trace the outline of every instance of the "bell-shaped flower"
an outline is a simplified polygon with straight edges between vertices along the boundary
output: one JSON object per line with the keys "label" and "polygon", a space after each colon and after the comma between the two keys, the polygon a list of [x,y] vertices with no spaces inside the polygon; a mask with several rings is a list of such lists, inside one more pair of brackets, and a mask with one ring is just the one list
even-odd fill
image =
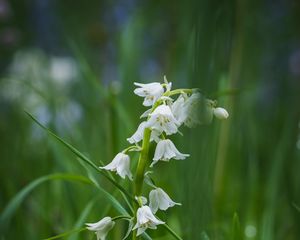
{"label": "bell-shaped flower", "polygon": [[127,138],[127,141],[132,144],[140,142],[143,138],[144,131],[146,126],[146,121],[145,121],[141,123],[138,127],[135,133],[129,138]]}
{"label": "bell-shaped flower", "polygon": [[152,164],[150,165],[151,167],[155,164],[160,160],[164,161],[168,161],[173,158],[174,159],[178,160],[182,160],[191,155],[187,154],[184,154],[179,152],[171,140],[167,139],[159,141],[156,147]]}
{"label": "bell-shaped flower", "polygon": [[182,205],[179,203],[177,203],[172,200],[168,195],[166,192],[164,192],[161,188],[157,188],[155,189],[150,191],[149,198],[149,202],[150,200],[149,206],[152,211],[154,214],[156,213],[158,209],[166,211],[167,209],[176,205]]}
{"label": "bell-shaped flower", "polygon": [[[143,139],[144,131],[147,126],[147,122],[145,121],[138,126],[138,128],[134,134],[129,138],[127,138],[127,141],[132,144],[140,142]],[[150,142],[151,141],[152,141],[158,142],[160,140],[159,135],[162,133],[160,132],[159,132],[154,129],[151,132]]]}
{"label": "bell-shaped flower", "polygon": [[213,112],[214,116],[219,119],[223,120],[228,118],[229,116],[228,111],[227,113],[226,109],[219,107],[215,108],[214,107]]}
{"label": "bell-shaped flower", "polygon": [[161,221],[154,216],[149,206],[145,205],[144,205],[137,210],[137,215],[136,213],[137,218],[137,222],[133,229],[133,230],[137,229],[137,236],[141,235],[147,228],[154,229],[158,228],[156,226],[161,224],[165,224],[165,222]]}
{"label": "bell-shaped flower", "polygon": [[138,83],[134,83],[135,85],[139,87],[140,88],[136,88],[134,91],[135,94],[141,97],[144,97],[144,100],[143,105],[146,106],[151,106],[162,96],[164,92],[164,88],[163,87],[160,83],[156,82],[151,83],[146,84]]}
{"label": "bell-shaped flower", "polygon": [[126,154],[122,152],[121,152],[117,154],[112,161],[112,162],[107,165],[99,168],[112,171],[116,171],[118,175],[124,179],[127,175],[130,180],[134,179],[132,178],[132,174],[130,170],[130,157]]}
{"label": "bell-shaped flower", "polygon": [[151,127],[149,128],[154,129],[161,134],[163,131],[168,135],[174,134],[178,131],[178,127],[179,123],[178,122],[175,118],[169,106],[163,104],[163,105],[158,106],[153,112],[149,114],[150,118],[147,122],[147,127]]}
{"label": "bell-shaped flower", "polygon": [[178,122],[180,125],[186,120],[187,116],[187,112],[185,106],[185,99],[183,95],[181,94],[173,104],[171,104],[171,110],[175,118]]}
{"label": "bell-shaped flower", "polygon": [[[187,98],[184,104],[184,108],[185,116],[184,123],[186,127],[192,128],[201,123],[200,118],[200,114],[202,105],[204,105],[205,108],[207,106],[201,102],[201,94],[199,93],[194,93],[189,97]],[[204,112],[206,111],[201,111]]]}
{"label": "bell-shaped flower", "polygon": [[94,231],[97,237],[97,240],[105,240],[107,235],[110,230],[114,227],[115,223],[112,219],[111,217],[105,217],[99,221],[95,223],[86,223],[87,227],[88,230],[93,231]]}

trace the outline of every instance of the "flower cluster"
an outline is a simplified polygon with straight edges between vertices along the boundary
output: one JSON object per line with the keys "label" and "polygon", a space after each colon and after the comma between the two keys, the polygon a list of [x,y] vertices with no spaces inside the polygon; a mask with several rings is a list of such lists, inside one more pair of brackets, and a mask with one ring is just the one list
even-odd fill
{"label": "flower cluster", "polygon": [[[229,117],[228,113],[224,108],[216,107],[216,102],[205,98],[197,89],[181,89],[171,90],[172,84],[166,81],[166,77],[164,83],[155,82],[147,84],[138,83],[134,83],[137,87],[134,91],[135,94],[144,98],[143,105],[150,108],[141,115],[145,120],[140,123],[135,133],[126,140],[132,145],[116,155],[112,162],[105,166],[100,168],[106,170],[116,172],[121,178],[133,180],[133,175],[131,171],[129,151],[140,151],[140,156],[135,177],[136,201],[134,204],[138,206],[134,215],[135,223],[132,229],[137,236],[143,233],[147,228],[156,229],[158,225],[166,223],[158,219],[155,215],[158,210],[164,211],[171,207],[182,204],[174,202],[162,188],[158,187],[151,182],[150,186],[153,188],[149,194],[149,205],[147,205],[147,199],[142,196],[142,185],[145,178],[145,168],[152,167],[160,161],[168,162],[172,159],[179,160],[183,160],[189,156],[189,154],[181,153],[170,139],[168,139],[168,136],[178,133],[181,126],[193,127],[202,123],[199,113],[206,113],[210,122],[213,116],[219,119],[225,119]],[[88,224],[88,229],[96,232],[98,239],[105,239],[107,232],[111,230],[114,224],[111,218],[106,217],[96,223],[92,224]],[[153,157],[149,157],[149,144],[156,144],[155,152]],[[205,111],[199,111],[203,106]],[[142,175],[142,179],[136,177]],[[177,95],[176,99],[172,98]]]}

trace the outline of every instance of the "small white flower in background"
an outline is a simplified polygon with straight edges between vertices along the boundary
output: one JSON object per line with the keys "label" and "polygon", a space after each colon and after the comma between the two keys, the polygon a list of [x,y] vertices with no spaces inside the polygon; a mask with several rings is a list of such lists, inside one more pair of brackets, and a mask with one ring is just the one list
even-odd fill
{"label": "small white flower in background", "polygon": [[94,231],[97,236],[97,240],[105,240],[107,235],[110,230],[114,227],[115,223],[112,219],[111,217],[105,217],[99,221],[95,223],[86,223],[87,227],[88,230],[93,231]]}
{"label": "small white flower in background", "polygon": [[183,154],[179,152],[171,140],[167,139],[159,141],[156,147],[152,164],[151,163],[151,167],[160,160],[164,161],[168,161],[173,158],[177,160],[182,160],[191,155],[187,154]]}
{"label": "small white flower in background", "polygon": [[141,235],[147,228],[154,229],[158,228],[156,226],[161,224],[165,224],[165,222],[158,220],[153,214],[150,208],[148,208],[150,207],[145,205],[145,206],[140,207],[137,211],[137,215],[136,213],[137,218],[137,222],[133,229],[133,230],[137,229],[137,236]]}
{"label": "small white flower in background", "polygon": [[149,128],[154,129],[161,134],[163,131],[168,135],[174,134],[178,131],[178,127],[179,123],[178,122],[175,118],[169,106],[163,104],[163,105],[158,106],[153,112],[149,114],[150,118],[147,122],[147,127],[151,127]]}
{"label": "small white flower in background", "polygon": [[139,96],[145,98],[143,104],[145,106],[151,106],[162,96],[164,92],[164,88],[163,87],[160,83],[156,82],[154,82],[152,83],[145,84],[139,83],[134,83],[135,85],[139,87],[134,90],[134,93]]}
{"label": "small white flower in background", "polygon": [[134,179],[132,178],[132,174],[130,170],[130,157],[122,152],[116,155],[112,161],[112,162],[107,165],[103,167],[99,167],[99,168],[112,171],[116,171],[124,180],[127,175],[130,180]]}
{"label": "small white flower in background", "polygon": [[153,190],[152,189],[149,195],[149,202],[150,200],[149,206],[154,214],[155,213],[156,213],[158,209],[166,211],[167,209],[176,205],[182,205],[179,203],[177,203],[172,200],[168,195],[166,192],[164,192],[161,188],[157,188]]}
{"label": "small white flower in background", "polygon": [[227,113],[226,109],[219,107],[215,108],[214,107],[213,112],[214,116],[219,119],[224,120],[222,119],[227,119],[229,116],[228,111]]}

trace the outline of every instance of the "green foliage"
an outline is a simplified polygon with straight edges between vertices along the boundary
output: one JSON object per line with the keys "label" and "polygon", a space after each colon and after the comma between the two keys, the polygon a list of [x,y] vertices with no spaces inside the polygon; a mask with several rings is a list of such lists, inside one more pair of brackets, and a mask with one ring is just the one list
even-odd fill
{"label": "green foliage", "polygon": [[[130,7],[105,1],[50,1],[46,12],[39,12],[37,0],[25,4],[20,1],[9,1],[12,13],[10,18],[0,26],[14,28],[21,41],[15,45],[5,46],[2,40],[5,30],[1,31],[1,64],[0,89],[0,152],[1,160],[0,239],[40,239],[50,237],[72,239],[93,239],[94,235],[87,231],[80,231],[86,222],[94,222],[107,215],[127,214],[132,211],[128,205],[132,200],[130,184],[119,182],[116,176],[102,172],[98,167],[109,162],[116,153],[126,145],[126,138],[131,135],[140,121],[138,117],[144,110],[140,105],[139,99],[132,94],[134,81],[161,81],[164,74],[178,87],[197,87],[210,98],[214,98],[229,111],[230,117],[227,122],[217,122],[190,130],[183,130],[184,138],[179,136],[173,139],[181,147],[182,151],[191,153],[191,159],[177,163],[161,164],[154,174],[160,176],[159,185],[173,193],[172,198],[184,204],[160,217],[168,219],[169,226],[184,239],[230,239],[296,240],[300,237],[299,190],[300,175],[299,128],[299,54],[299,4],[282,1],[267,2],[261,1],[223,1],[194,0],[177,3],[170,1],[144,1]],[[64,83],[57,81],[50,72],[53,57],[65,54],[75,61],[77,74],[71,81]],[[122,239],[127,233],[128,221],[117,222],[116,230],[108,235],[108,239]],[[174,239],[165,227],[159,227],[157,231],[150,231],[146,239]],[[46,134],[24,114],[23,109],[31,113],[30,117],[44,129]],[[114,14],[125,17],[119,26]],[[39,25],[51,20],[50,14],[56,19],[48,25]],[[53,53],[51,49],[55,43],[59,45]],[[132,156],[133,166],[137,161],[137,156]],[[32,19],[41,15],[48,19]],[[33,28],[31,22],[40,23]],[[50,46],[39,49],[50,42]],[[77,110],[80,117],[76,118]]]}

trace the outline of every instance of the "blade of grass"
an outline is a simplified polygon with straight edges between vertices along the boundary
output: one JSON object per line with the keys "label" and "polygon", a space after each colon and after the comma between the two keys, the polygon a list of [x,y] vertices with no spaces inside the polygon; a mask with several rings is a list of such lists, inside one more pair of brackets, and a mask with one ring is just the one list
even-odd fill
{"label": "blade of grass", "polygon": [[238,214],[235,212],[233,216],[232,224],[232,228],[231,237],[230,239],[234,240],[238,240],[242,239],[241,229],[239,219]]}
{"label": "blade of grass", "polygon": [[173,236],[174,236],[175,239],[182,240],[182,238],[181,237],[176,234],[178,233],[174,233],[176,232],[170,228],[167,224],[163,224],[162,226]]}
{"label": "blade of grass", "polygon": [[35,180],[23,188],[9,203],[4,210],[0,217],[0,227],[1,231],[8,225],[11,218],[17,209],[29,193],[41,184],[47,181],[54,180],[65,180],[79,182],[87,184],[94,185],[92,181],[91,181],[87,178],[79,175],[67,174],[62,174],[58,173],[60,174],[54,174],[43,176]]}
{"label": "blade of grass", "polygon": [[87,229],[85,227],[83,228],[71,230],[61,234],[48,238],[42,240],[50,240],[62,238],[66,237],[72,234],[78,233],[83,231]]}
{"label": "blade of grass", "polygon": [[113,179],[110,177],[103,171],[99,168],[89,159],[83,154],[74,147],[55,134],[46,127],[41,123],[32,115],[29,112],[25,111],[26,114],[36,123],[50,135],[65,146],[75,154],[78,158],[82,160],[93,168],[108,180],[116,187],[122,192],[130,199],[133,201],[135,201],[134,197],[130,194],[119,184]]}
{"label": "blade of grass", "polygon": [[[93,207],[95,203],[98,198],[94,198],[89,202],[83,210],[78,219],[74,225],[73,229],[79,229],[85,222],[88,215]],[[67,239],[70,240],[77,240],[78,238],[78,234],[74,234],[77,232],[73,232],[75,233]]]}

